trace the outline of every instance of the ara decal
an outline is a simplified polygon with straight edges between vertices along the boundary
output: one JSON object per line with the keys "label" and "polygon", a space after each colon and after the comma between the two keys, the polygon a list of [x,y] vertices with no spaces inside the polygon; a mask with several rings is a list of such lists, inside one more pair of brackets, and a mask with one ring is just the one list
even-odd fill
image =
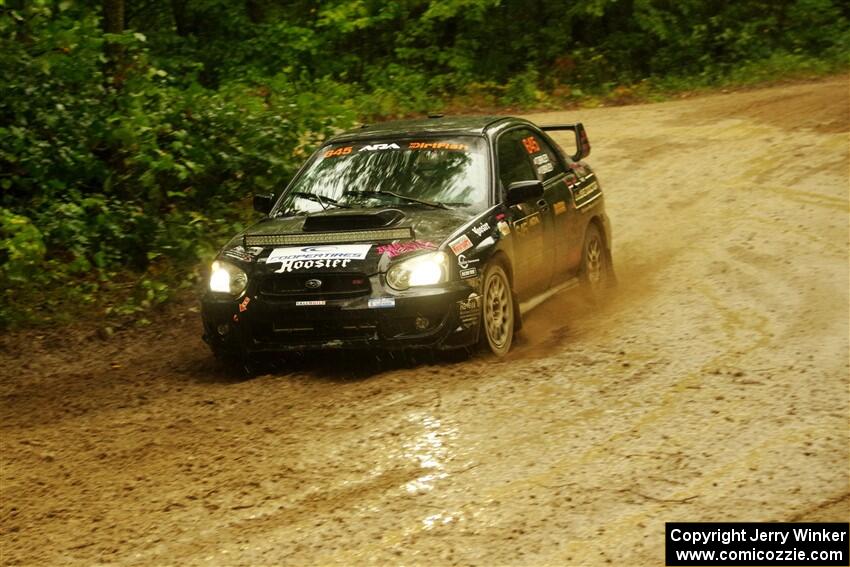
{"label": "ara decal", "polygon": [[393,143],[382,143],[376,144],[367,145],[363,147],[358,150],[359,152],[368,151],[376,151],[383,150],[400,149],[400,145]]}

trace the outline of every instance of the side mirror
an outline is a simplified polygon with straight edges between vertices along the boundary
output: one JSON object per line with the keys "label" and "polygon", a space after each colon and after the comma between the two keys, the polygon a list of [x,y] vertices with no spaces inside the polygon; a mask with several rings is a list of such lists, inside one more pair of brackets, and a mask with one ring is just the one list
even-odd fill
{"label": "side mirror", "polygon": [[270,212],[274,204],[275,200],[275,194],[267,194],[265,195],[254,195],[253,200],[253,208],[257,211],[266,214]]}
{"label": "side mirror", "polygon": [[511,183],[507,190],[507,203],[509,206],[518,204],[536,198],[541,198],[544,194],[544,189],[542,181],[538,180],[529,180],[527,181],[519,181]]}
{"label": "side mirror", "polygon": [[574,161],[578,161],[590,155],[591,150],[591,146],[585,130],[582,123],[575,124],[576,152],[571,158]]}

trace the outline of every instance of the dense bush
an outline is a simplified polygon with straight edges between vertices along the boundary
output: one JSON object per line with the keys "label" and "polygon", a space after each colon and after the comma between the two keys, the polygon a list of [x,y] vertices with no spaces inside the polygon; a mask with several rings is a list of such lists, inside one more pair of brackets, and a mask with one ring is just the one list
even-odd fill
{"label": "dense bush", "polygon": [[525,0],[343,1],[269,0],[157,0],[127,4],[120,31],[104,33],[101,7],[92,0],[0,0],[0,282],[3,286],[0,324],[33,318],[45,302],[90,302],[109,289],[135,290],[136,302],[116,309],[129,310],[162,299],[185,271],[211,252],[212,243],[247,220],[246,199],[251,193],[275,191],[323,136],[358,119],[405,115],[438,109],[451,100],[473,106],[525,106],[594,94],[645,92],[651,86],[678,88],[729,81],[746,82],[798,70],[823,72],[848,66],[848,4],[832,0],[717,2],[706,0],[606,0],[531,2]]}

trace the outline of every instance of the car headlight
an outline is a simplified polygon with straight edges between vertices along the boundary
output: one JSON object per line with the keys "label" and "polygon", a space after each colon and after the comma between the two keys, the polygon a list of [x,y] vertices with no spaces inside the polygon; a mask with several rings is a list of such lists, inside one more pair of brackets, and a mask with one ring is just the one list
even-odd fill
{"label": "car headlight", "polygon": [[446,254],[442,252],[433,252],[431,253],[423,254],[396,264],[389,269],[386,276],[387,282],[392,288],[402,291],[415,286],[424,286],[437,284],[445,281],[448,271],[447,266],[448,262]]}
{"label": "car headlight", "polygon": [[226,262],[214,261],[211,267],[211,272],[209,282],[209,289],[214,292],[224,293],[238,296],[244,291],[247,286],[247,275],[243,270],[232,264]]}

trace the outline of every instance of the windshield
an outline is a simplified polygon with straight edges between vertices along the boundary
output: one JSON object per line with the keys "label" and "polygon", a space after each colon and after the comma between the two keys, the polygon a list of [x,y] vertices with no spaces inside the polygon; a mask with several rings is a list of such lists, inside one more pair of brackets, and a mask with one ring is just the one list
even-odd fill
{"label": "windshield", "polygon": [[488,175],[486,146],[483,138],[468,136],[451,138],[417,138],[335,144],[324,147],[296,180],[277,208],[278,213],[293,214],[314,212],[336,208],[369,208],[399,206],[484,209],[487,204],[487,183]]}

